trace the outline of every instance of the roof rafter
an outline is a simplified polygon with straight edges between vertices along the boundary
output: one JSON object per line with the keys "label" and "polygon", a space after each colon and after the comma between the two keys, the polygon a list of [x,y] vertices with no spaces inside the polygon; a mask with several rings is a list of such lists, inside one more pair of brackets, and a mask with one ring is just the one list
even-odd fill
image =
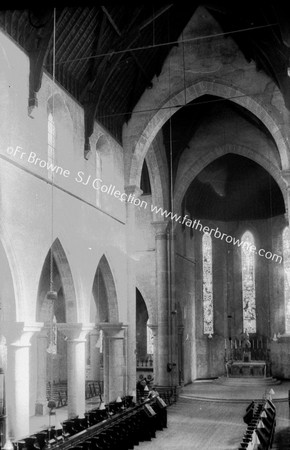
{"label": "roof rafter", "polygon": [[[84,116],[85,124],[85,140],[84,155],[86,159],[90,150],[90,146],[89,139],[93,132],[94,122],[102,97],[109,80],[116,69],[119,63],[126,53],[115,54],[113,50],[112,53],[108,53],[97,66],[96,70],[94,74],[94,78],[87,87],[86,92],[86,99],[83,95],[83,103],[85,106],[85,112]],[[118,37],[114,42],[113,48],[117,49],[121,48],[127,50],[130,54],[130,49],[135,42],[139,39],[140,33],[156,19],[166,12],[173,5],[167,5],[159,10],[151,17],[138,26],[134,26],[136,19],[140,12],[140,9],[131,18],[126,28],[120,36],[119,33],[121,33],[116,24],[113,25],[114,29],[118,33]],[[112,25],[113,18],[108,14],[106,9],[103,9],[104,14]],[[107,64],[112,59],[114,55],[114,59],[109,70],[106,70]],[[94,88],[96,81],[98,81],[98,86]],[[92,103],[92,96],[96,100]]]}
{"label": "roof rafter", "polygon": [[[137,66],[140,70],[145,79],[149,86],[153,85],[152,84],[151,80],[147,74],[139,60],[136,56],[134,52],[130,51],[129,52],[130,54],[134,60]],[[118,35],[119,37],[123,37],[123,36],[122,32],[121,32],[110,14],[105,6],[102,6],[102,9],[107,17],[109,21]]]}

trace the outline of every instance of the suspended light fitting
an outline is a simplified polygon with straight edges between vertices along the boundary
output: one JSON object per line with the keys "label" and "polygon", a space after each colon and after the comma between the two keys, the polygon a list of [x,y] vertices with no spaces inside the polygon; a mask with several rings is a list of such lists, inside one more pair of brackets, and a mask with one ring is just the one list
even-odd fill
{"label": "suspended light fitting", "polygon": [[[47,299],[53,301],[57,300],[57,293],[53,288],[53,250],[52,252],[53,240],[54,236],[53,235],[53,193],[53,175],[52,173],[51,194],[52,198],[51,205],[51,237],[52,243],[51,241],[50,262],[50,287],[48,292],[47,293]],[[52,88],[52,114],[54,118],[54,104],[55,82],[55,53],[56,31],[56,10],[54,7],[54,13],[53,36],[53,65]]]}

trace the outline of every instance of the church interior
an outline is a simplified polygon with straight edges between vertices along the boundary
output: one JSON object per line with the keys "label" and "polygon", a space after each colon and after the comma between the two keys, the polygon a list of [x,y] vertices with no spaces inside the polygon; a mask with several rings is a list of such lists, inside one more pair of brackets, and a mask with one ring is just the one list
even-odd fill
{"label": "church interior", "polygon": [[[272,1],[262,5],[224,1],[195,1],[188,3],[158,4],[92,4],[7,7],[0,10],[0,449],[76,448],[86,450],[127,448],[123,432],[128,436],[141,417],[152,427],[151,412],[158,431],[154,442],[144,436],[140,449],[290,449],[289,401],[290,373],[290,20],[286,8]],[[107,421],[116,420],[116,434],[123,447],[91,440],[85,444],[70,441],[70,425],[74,419],[85,420],[97,409],[108,413]],[[54,434],[35,444],[45,427]],[[62,434],[56,435],[57,422],[61,422]],[[118,415],[128,421],[120,425]],[[148,391],[153,392],[149,405]]]}

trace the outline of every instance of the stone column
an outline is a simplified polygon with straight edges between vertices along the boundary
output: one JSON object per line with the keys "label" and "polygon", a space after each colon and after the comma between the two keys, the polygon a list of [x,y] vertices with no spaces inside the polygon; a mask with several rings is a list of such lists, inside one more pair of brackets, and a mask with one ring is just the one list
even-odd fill
{"label": "stone column", "polygon": [[169,323],[169,303],[168,280],[168,269],[167,246],[167,228],[168,222],[161,221],[159,222],[152,222],[155,229],[155,243],[156,247],[155,251],[156,257],[156,290],[158,309],[158,347],[157,356],[158,376],[156,380],[156,384],[166,386],[170,385],[171,379],[170,372],[167,370],[168,364],[172,362],[170,359],[171,355],[170,348]]}
{"label": "stone column", "polygon": [[171,376],[170,380],[171,384],[175,386],[179,384],[179,370],[178,347],[178,310],[176,300],[175,268],[175,242],[176,234],[174,231],[173,221],[169,221],[169,234],[168,236],[169,240],[168,245],[170,258],[168,270],[169,284],[170,291],[168,294],[168,302],[169,314],[168,318],[169,324],[169,342],[170,350],[169,352],[170,362],[174,364],[170,373]]}
{"label": "stone column", "polygon": [[29,422],[30,412],[29,408],[30,392],[30,341],[33,335],[41,330],[43,323],[37,323],[29,324],[22,322],[18,322],[10,323],[6,322],[1,325],[1,330],[6,338],[7,346],[7,368],[6,383],[7,421],[8,436],[12,439],[20,439],[29,435]]}
{"label": "stone column", "polygon": [[47,377],[47,354],[48,334],[48,330],[45,326],[38,335],[37,338],[37,395],[35,407],[35,415],[45,415],[47,411],[47,399],[46,395]]}
{"label": "stone column", "polygon": [[124,329],[122,323],[113,324],[107,323],[102,323],[101,327],[104,333],[104,349],[105,353],[104,364],[104,370],[105,374],[104,379],[104,399],[106,403],[113,401],[119,396],[121,397],[125,394],[124,389],[125,366],[124,349]]}
{"label": "stone column", "polygon": [[125,192],[127,195],[127,201],[126,205],[127,209],[126,213],[127,247],[127,253],[128,257],[127,262],[127,316],[128,320],[127,343],[127,365],[128,369],[127,378],[127,393],[129,394],[136,390],[136,276],[135,267],[136,263],[134,259],[135,253],[135,245],[136,225],[135,221],[136,207],[132,201],[132,199],[137,198],[142,194],[142,190],[138,186],[133,185],[125,187]]}
{"label": "stone column", "polygon": [[94,329],[90,334],[89,336],[90,342],[90,379],[95,381],[99,381],[101,380],[100,371],[100,349],[97,345],[100,336],[100,332],[98,329]]}
{"label": "stone column", "polygon": [[76,416],[83,417],[85,410],[85,377],[86,363],[85,354],[86,346],[85,346],[87,334],[94,328],[94,324],[68,323],[61,324],[58,324],[58,328],[67,338],[67,361],[68,391],[68,418],[72,418]]}

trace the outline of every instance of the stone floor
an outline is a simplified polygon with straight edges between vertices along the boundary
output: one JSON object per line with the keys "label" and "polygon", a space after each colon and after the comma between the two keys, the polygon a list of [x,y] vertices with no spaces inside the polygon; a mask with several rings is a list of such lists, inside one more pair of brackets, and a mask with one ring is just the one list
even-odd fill
{"label": "stone floor", "polygon": [[[272,396],[272,400],[276,407],[277,413],[277,423],[273,450],[290,448],[290,435],[289,430],[290,424],[289,415],[288,392],[290,388],[290,380],[274,386],[228,386],[216,381],[205,382],[195,382],[184,387],[177,403],[168,408],[168,428],[162,431],[158,431],[155,438],[150,442],[143,442],[137,447],[142,450],[234,450],[238,448],[247,425],[242,420],[247,403],[254,399],[262,399],[271,387],[275,392]],[[30,423],[30,433],[48,427],[48,415],[39,417],[32,417]],[[52,418],[52,426],[55,421],[60,422],[67,418],[67,408],[56,409],[56,416]],[[98,405],[98,398],[87,400],[87,409],[93,408]]]}
{"label": "stone floor", "polygon": [[[214,381],[209,382],[196,382],[184,387],[178,402],[168,408],[168,429],[158,432],[155,439],[150,442],[144,442],[139,445],[140,450],[237,450],[247,427],[242,419],[247,405],[253,399],[262,399],[265,394],[265,386],[260,387],[256,386],[252,387],[224,386]],[[290,424],[289,416],[288,393],[290,382],[285,382],[271,388],[276,392],[272,395],[272,400],[276,407],[277,415],[277,421],[274,445],[271,450],[282,450],[290,448],[289,434]]]}

